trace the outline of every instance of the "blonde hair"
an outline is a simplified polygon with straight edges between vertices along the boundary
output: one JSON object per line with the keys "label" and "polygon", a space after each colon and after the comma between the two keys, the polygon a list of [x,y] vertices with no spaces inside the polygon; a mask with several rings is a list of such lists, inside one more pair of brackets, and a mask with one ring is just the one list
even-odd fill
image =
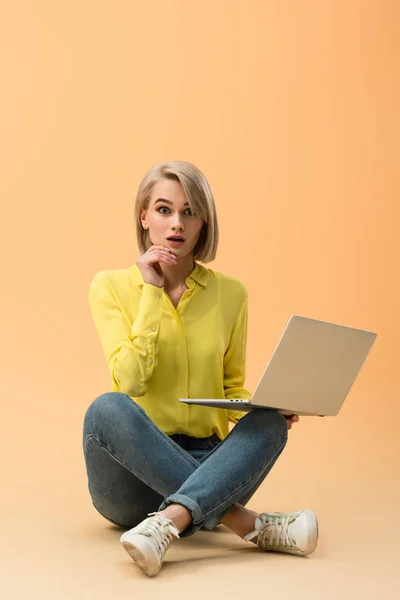
{"label": "blonde hair", "polygon": [[204,174],[191,163],[183,161],[173,161],[155,164],[144,176],[139,186],[136,198],[134,211],[135,215],[137,240],[140,253],[146,252],[151,246],[149,231],[143,228],[140,217],[142,209],[147,209],[150,199],[152,190],[156,182],[162,179],[169,179],[177,181],[181,184],[187,198],[191,211],[204,221],[198,241],[193,251],[193,259],[206,263],[215,259],[219,238],[219,230],[214,198],[211,188]]}

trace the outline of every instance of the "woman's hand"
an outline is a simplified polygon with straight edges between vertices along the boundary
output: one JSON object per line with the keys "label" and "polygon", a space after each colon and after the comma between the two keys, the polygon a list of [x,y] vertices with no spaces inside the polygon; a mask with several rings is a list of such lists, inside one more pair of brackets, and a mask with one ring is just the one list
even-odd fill
{"label": "woman's hand", "polygon": [[294,414],[292,415],[283,415],[285,418],[287,422],[288,429],[291,429],[293,423],[298,422],[299,420],[299,416]]}
{"label": "woman's hand", "polygon": [[143,281],[161,288],[164,286],[164,275],[161,267],[161,263],[172,266],[172,265],[176,265],[177,261],[175,256],[170,249],[164,246],[155,246],[153,245],[135,261],[143,277]]}

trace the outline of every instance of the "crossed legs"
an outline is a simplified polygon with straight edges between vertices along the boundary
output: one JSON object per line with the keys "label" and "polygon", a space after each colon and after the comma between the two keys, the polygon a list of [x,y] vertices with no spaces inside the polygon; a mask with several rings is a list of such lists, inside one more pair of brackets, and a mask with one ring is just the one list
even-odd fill
{"label": "crossed legs", "polygon": [[123,527],[132,527],[138,523],[151,511],[159,511],[172,520],[183,535],[191,535],[200,528],[213,529],[220,522],[242,537],[252,530],[257,514],[244,506],[265,478],[287,442],[287,427],[285,418],[275,411],[263,411],[257,415],[249,413],[239,422],[224,441],[208,455],[205,461],[200,463],[162,432],[147,416],[143,409],[123,393],[108,393],[100,396],[91,404],[85,416],[83,443],[90,491],[94,506],[109,520]]}

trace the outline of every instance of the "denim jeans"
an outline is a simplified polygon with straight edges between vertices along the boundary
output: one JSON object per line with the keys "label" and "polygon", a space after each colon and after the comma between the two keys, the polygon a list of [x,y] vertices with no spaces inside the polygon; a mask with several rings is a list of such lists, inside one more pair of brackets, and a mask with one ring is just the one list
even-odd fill
{"label": "denim jeans", "polygon": [[168,436],[147,416],[144,410],[127,395],[119,392],[108,392],[97,397],[89,407],[84,418],[83,443],[89,490],[94,508],[107,519],[123,528],[130,529],[146,518],[148,513],[162,510],[171,503],[178,503],[186,507],[192,514],[192,523],[180,534],[180,538],[192,535],[200,529],[214,530],[230,507],[236,503],[245,505],[265,479],[287,442],[288,430],[285,418],[275,409],[250,411],[238,422],[222,442],[215,435],[208,438],[196,438],[179,434]]}

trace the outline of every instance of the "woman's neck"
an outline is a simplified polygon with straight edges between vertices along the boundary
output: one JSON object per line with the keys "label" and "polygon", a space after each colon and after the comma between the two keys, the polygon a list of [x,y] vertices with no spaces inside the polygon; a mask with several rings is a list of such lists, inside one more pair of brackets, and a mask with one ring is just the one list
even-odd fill
{"label": "woman's neck", "polygon": [[171,267],[166,265],[162,264],[162,268],[165,282],[164,287],[165,290],[174,290],[183,287],[187,278],[194,269],[195,265],[193,255],[187,255],[178,260],[177,264]]}

